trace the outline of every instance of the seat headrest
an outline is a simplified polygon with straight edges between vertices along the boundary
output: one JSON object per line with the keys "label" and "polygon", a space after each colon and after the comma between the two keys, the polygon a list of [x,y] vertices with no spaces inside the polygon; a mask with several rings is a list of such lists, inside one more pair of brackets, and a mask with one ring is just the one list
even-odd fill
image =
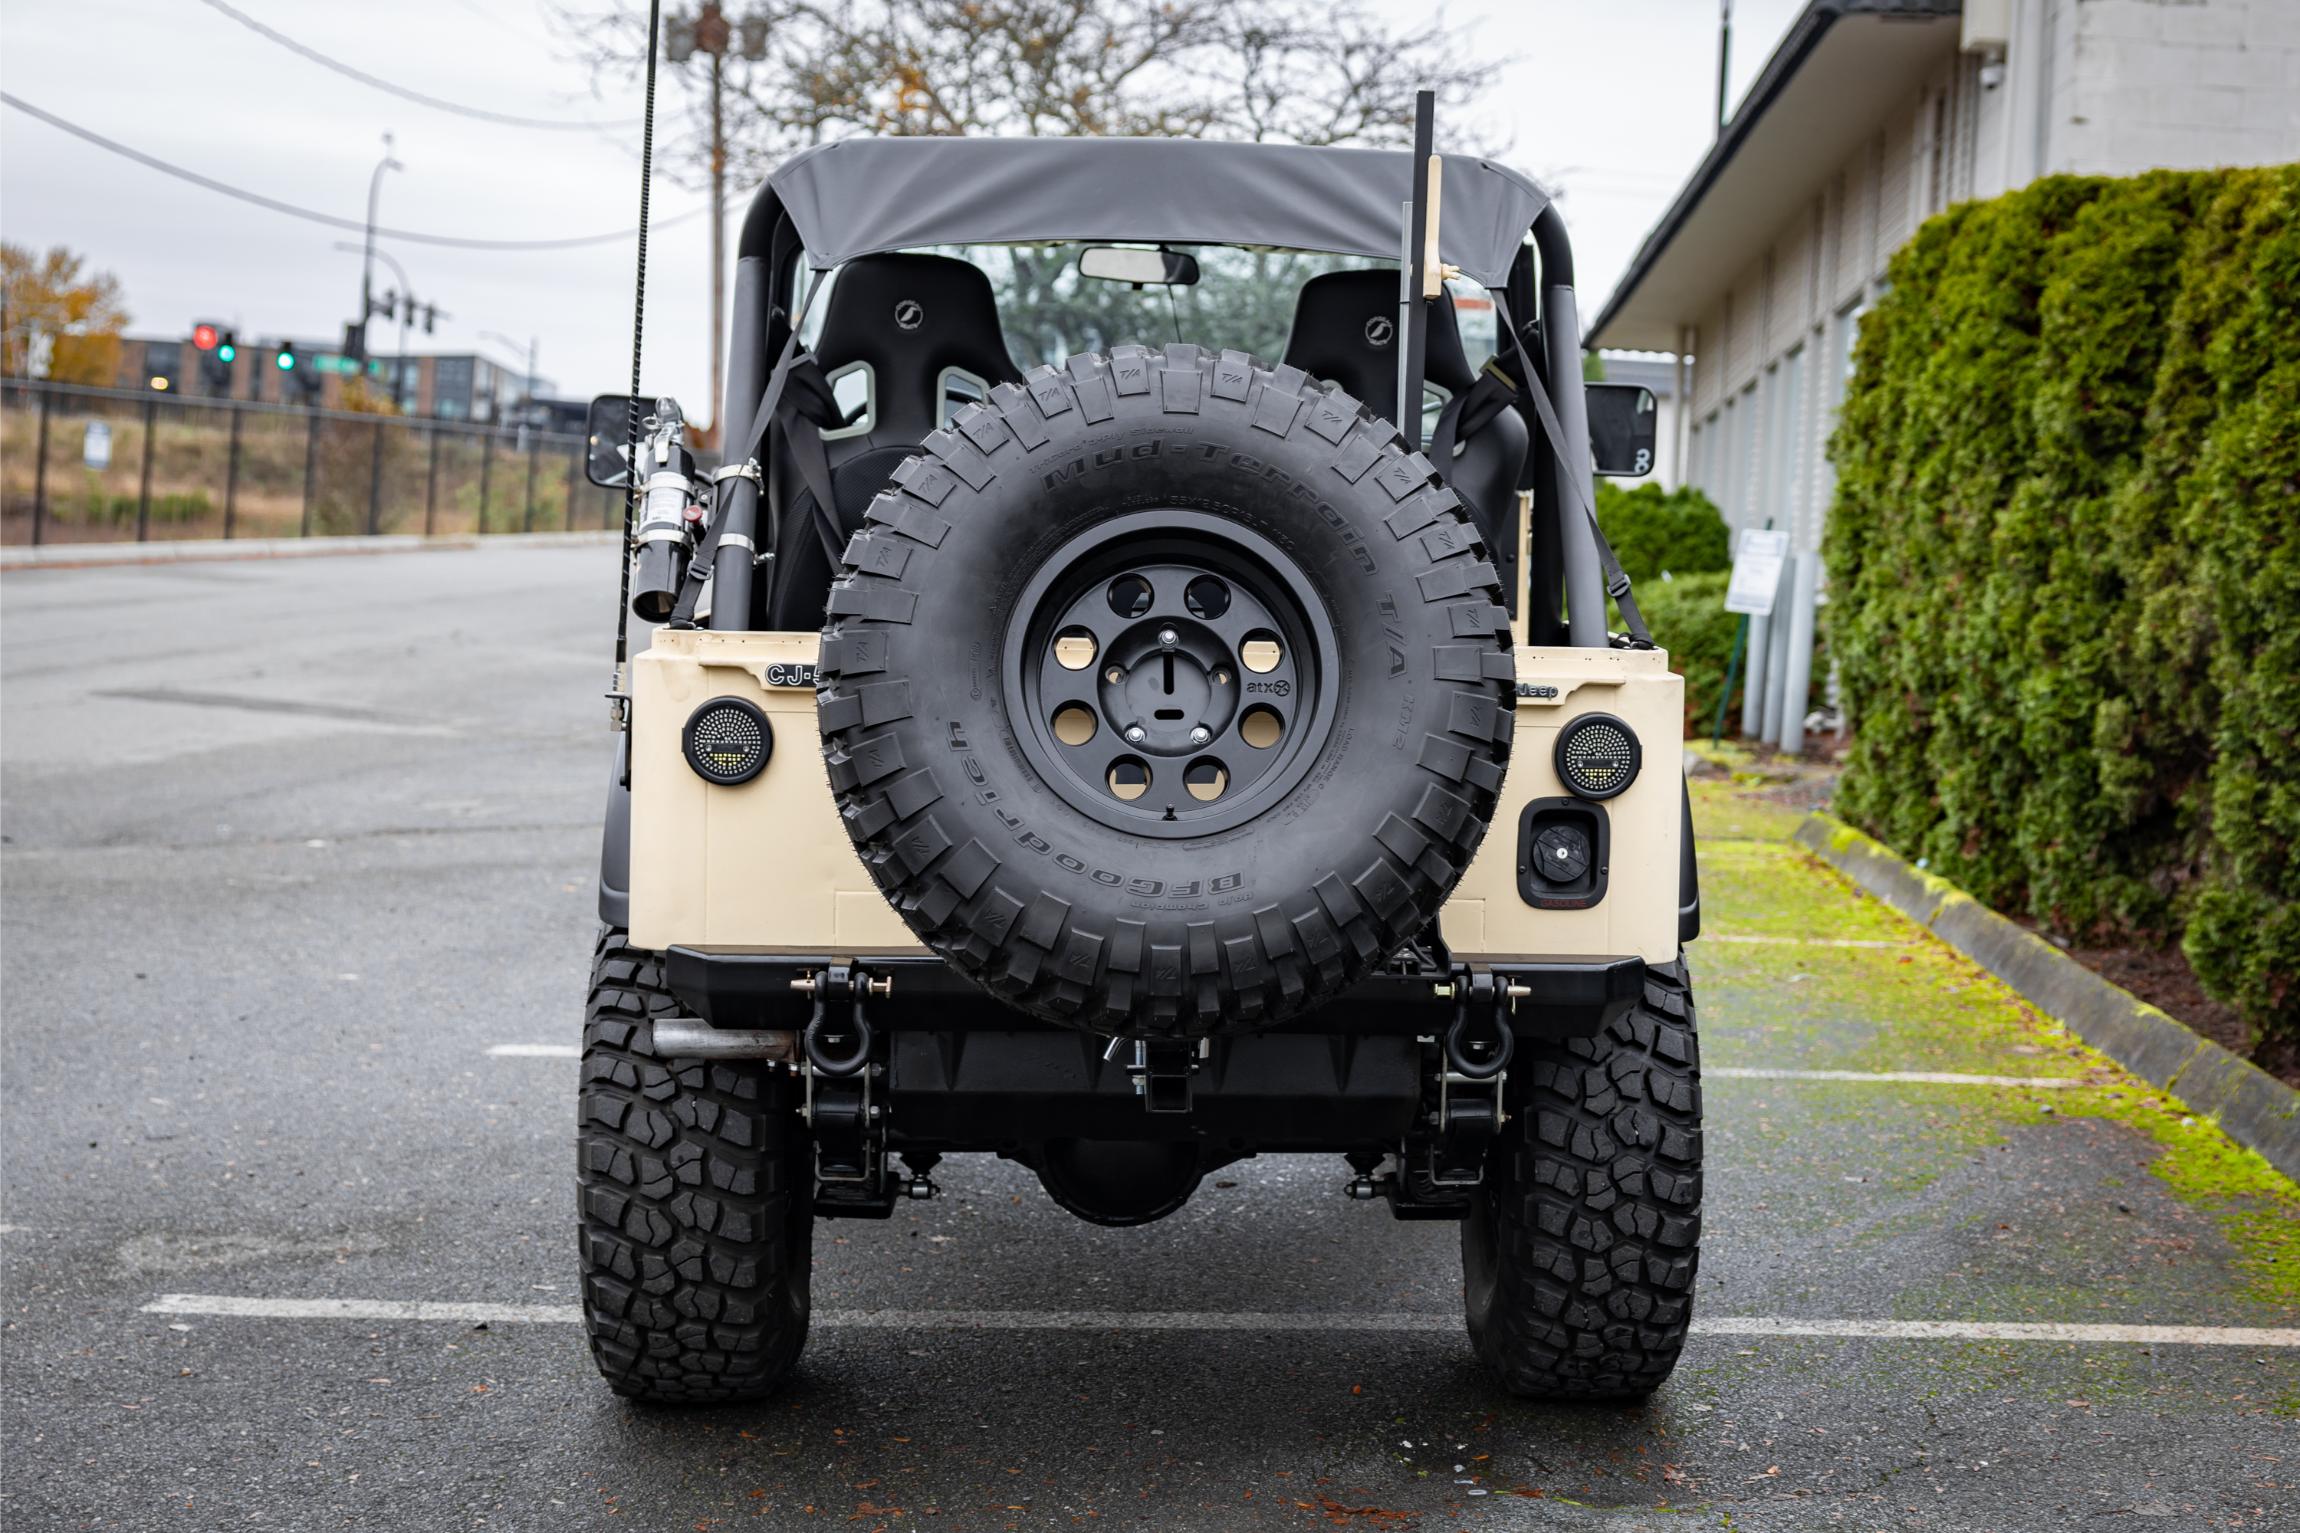
{"label": "seat headrest", "polygon": [[874,441],[920,441],[940,425],[941,373],[958,367],[991,383],[1023,381],[1005,346],[992,285],[984,272],[965,261],[933,254],[895,253],[860,257],[839,268],[830,291],[815,354],[826,373],[858,361],[872,365],[877,393],[877,420],[871,435]]}
{"label": "seat headrest", "polygon": [[[1335,382],[1387,419],[1396,420],[1399,275],[1394,269],[1329,272],[1312,278],[1301,288],[1283,360],[1316,377]],[[1426,345],[1425,380],[1456,395],[1475,382],[1462,345],[1450,293],[1431,312]]]}

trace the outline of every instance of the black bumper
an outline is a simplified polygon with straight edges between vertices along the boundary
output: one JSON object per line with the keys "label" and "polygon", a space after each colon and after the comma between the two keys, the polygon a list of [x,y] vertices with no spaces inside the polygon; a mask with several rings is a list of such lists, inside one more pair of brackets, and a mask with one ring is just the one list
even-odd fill
{"label": "black bumper", "polygon": [[[674,946],[667,953],[667,975],[674,994],[695,1015],[722,1029],[799,1029],[810,1021],[814,1002],[792,982],[837,964],[851,964],[891,983],[888,993],[869,1002],[872,1025],[882,1031],[969,1032],[1071,1031],[1023,1015],[995,1000],[933,955],[882,956],[710,953]],[[1637,1001],[1646,966],[1640,957],[1533,958],[1483,965],[1499,981],[1523,985],[1528,993],[1511,1010],[1512,1027],[1521,1040],[1594,1037]],[[1444,969],[1409,974],[1387,973],[1369,977],[1315,1010],[1263,1031],[1259,1036],[1419,1036],[1443,1033],[1455,1017],[1455,1002],[1439,991],[1452,977]]]}

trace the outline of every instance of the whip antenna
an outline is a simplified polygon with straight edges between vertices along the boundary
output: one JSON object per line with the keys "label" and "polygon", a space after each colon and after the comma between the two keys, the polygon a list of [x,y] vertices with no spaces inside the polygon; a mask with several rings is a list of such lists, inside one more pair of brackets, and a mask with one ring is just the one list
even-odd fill
{"label": "whip antenna", "polygon": [[641,385],[645,288],[655,112],[657,60],[661,18],[661,0],[650,0],[645,70],[641,173],[637,240],[632,358],[626,434],[626,485],[616,637],[614,674],[609,695],[616,728],[628,727],[629,700],[624,674],[627,657],[634,538],[640,489],[637,469],[642,428]]}

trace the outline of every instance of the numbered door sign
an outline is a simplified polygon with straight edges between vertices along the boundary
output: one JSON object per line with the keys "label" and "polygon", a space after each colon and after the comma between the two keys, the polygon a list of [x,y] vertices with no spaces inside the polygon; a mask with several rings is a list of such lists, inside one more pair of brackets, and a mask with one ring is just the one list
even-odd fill
{"label": "numbered door sign", "polygon": [[1725,604],[1727,612],[1767,618],[1772,612],[1788,548],[1789,536],[1786,530],[1746,529],[1741,532],[1735,554]]}

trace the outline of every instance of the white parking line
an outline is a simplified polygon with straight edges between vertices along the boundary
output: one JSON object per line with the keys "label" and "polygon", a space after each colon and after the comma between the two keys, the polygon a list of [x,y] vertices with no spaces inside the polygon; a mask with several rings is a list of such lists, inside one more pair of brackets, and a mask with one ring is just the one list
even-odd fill
{"label": "white parking line", "polygon": [[1792,935],[1733,935],[1717,933],[1704,933],[1697,941],[1737,944],[1790,945],[1867,949],[1889,949],[1916,946],[1922,939],[1915,938],[1890,940],[1829,938]]}
{"label": "white parking line", "polygon": [[497,1044],[486,1049],[488,1055],[496,1057],[524,1057],[575,1058],[580,1056],[579,1046],[566,1044]]}
{"label": "white parking line", "polygon": [[[1448,1333],[1461,1328],[1461,1316],[1448,1312],[1157,1312],[1029,1310],[823,1310],[813,1314],[811,1323],[824,1329],[1058,1331],[1298,1332],[1302,1331]],[[2300,1329],[2073,1323],[1853,1320],[1807,1320],[1773,1317],[1702,1317],[1691,1325],[1695,1336],[1726,1338],[1814,1338],[1868,1340],[2058,1342],[2300,1348]],[[524,1305],[359,1299],[292,1299],[168,1293],[143,1307],[143,1313],[235,1318],[435,1321],[461,1323],[577,1323],[581,1313],[574,1305]]]}
{"label": "white parking line", "polygon": [[2030,1089],[2074,1089],[2096,1084],[2084,1078],[2003,1076],[1939,1072],[1816,1070],[1738,1067],[1703,1067],[1704,1078],[1883,1084],[1958,1085]]}

